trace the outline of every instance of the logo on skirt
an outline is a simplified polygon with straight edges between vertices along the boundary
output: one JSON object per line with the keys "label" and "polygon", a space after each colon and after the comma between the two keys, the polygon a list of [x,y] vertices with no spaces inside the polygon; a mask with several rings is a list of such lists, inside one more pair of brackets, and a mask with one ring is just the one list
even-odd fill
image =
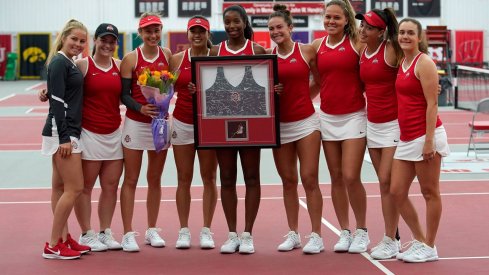
{"label": "logo on skirt", "polygon": [[71,146],[72,144],[72,148],[76,150],[77,148],[78,150],[78,143],[76,141],[72,141]]}
{"label": "logo on skirt", "polygon": [[124,139],[124,140],[126,143],[130,143],[131,141],[131,139],[129,135],[126,135]]}
{"label": "logo on skirt", "polygon": [[173,137],[174,139],[177,138],[177,134],[176,131],[173,131],[172,135],[172,139]]}

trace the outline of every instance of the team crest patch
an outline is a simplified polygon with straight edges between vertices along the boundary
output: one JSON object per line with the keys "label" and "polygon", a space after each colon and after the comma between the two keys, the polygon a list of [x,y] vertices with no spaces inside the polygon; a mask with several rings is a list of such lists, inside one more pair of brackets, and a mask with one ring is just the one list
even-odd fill
{"label": "team crest patch", "polygon": [[376,57],[372,62],[373,64],[377,64],[378,63],[378,59]]}
{"label": "team crest patch", "polygon": [[298,61],[294,58],[292,58],[289,63],[295,63]]}
{"label": "team crest patch", "polygon": [[177,134],[176,131],[173,131],[172,136],[173,139],[176,139],[177,138]]}
{"label": "team crest patch", "polygon": [[124,140],[126,143],[130,143],[131,141],[131,139],[129,135],[126,135],[124,139]]}
{"label": "team crest patch", "polygon": [[342,52],[340,51],[345,51],[345,47],[341,46],[343,47],[341,47],[337,50],[339,51]]}
{"label": "team crest patch", "polygon": [[72,141],[71,143],[72,147],[74,150],[78,149],[78,143],[76,141]]}

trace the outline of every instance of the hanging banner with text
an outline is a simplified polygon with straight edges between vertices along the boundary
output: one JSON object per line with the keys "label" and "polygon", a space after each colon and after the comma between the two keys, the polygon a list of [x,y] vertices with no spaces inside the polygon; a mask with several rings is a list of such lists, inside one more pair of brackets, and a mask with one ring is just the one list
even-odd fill
{"label": "hanging banner with text", "polygon": [[168,0],[159,1],[151,0],[135,0],[135,17],[140,17],[140,15],[146,12],[157,12],[163,17],[167,17],[168,15]]}
{"label": "hanging banner with text", "polygon": [[199,15],[207,17],[211,17],[211,0],[180,0],[182,1],[178,1],[178,17],[191,17],[195,15]]}
{"label": "hanging banner with text", "polygon": [[[319,15],[324,13],[324,1],[309,1],[305,2],[299,1],[292,2],[282,2],[281,4],[287,6],[288,10],[294,15]],[[265,2],[261,2],[253,1],[254,2],[240,1],[228,2],[224,1],[223,4],[223,10],[230,6],[235,5],[241,5],[246,11],[248,15],[270,15],[273,11],[273,7],[276,2],[269,1]]]}
{"label": "hanging banner with text", "polygon": [[366,0],[350,0],[350,2],[352,6],[357,14],[359,13],[363,14],[366,13]]}
{"label": "hanging banner with text", "polygon": [[484,60],[483,52],[484,50],[483,38],[484,31],[455,31],[455,54],[457,63],[482,63]]}
{"label": "hanging banner with text", "polygon": [[19,33],[18,38],[19,45],[18,52],[19,50],[20,72],[20,79],[39,79],[41,75],[41,70],[43,70],[50,48],[50,40],[51,34],[49,33],[35,34]]}
{"label": "hanging banner with text", "polygon": [[440,17],[440,0],[408,0],[408,16],[411,17]]}
{"label": "hanging banner with text", "polygon": [[10,34],[1,34],[0,37],[0,76],[2,77],[5,75],[5,71],[7,63],[7,53],[11,52],[12,50],[11,43],[12,39]]}
{"label": "hanging banner with text", "polygon": [[[268,21],[269,17],[267,16],[251,16],[251,20],[250,21],[253,28],[257,27],[260,28],[268,28]],[[298,27],[303,28],[301,27],[307,28],[308,26],[308,16],[293,16],[292,18],[293,22],[293,26],[296,28]]]}
{"label": "hanging banner with text", "polygon": [[372,0],[371,3],[371,9],[378,9],[382,10],[386,8],[391,8],[394,10],[397,17],[402,17],[403,15],[403,0]]}

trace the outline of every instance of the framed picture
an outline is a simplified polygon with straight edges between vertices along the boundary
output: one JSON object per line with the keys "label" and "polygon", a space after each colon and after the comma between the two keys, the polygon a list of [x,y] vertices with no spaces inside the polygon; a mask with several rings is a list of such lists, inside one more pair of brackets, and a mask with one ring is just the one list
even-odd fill
{"label": "framed picture", "polygon": [[196,148],[249,147],[280,147],[279,114],[279,102],[278,96],[274,91],[274,85],[278,83],[276,55],[257,55],[255,56],[218,56],[192,57],[191,63],[192,75],[192,80],[196,85],[196,92],[193,96],[194,126],[195,144]]}

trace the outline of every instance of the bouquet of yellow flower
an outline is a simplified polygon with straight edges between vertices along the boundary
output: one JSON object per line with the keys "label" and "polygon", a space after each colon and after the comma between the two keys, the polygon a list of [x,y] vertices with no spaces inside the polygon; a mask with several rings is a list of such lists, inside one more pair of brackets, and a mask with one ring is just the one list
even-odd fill
{"label": "bouquet of yellow flower", "polygon": [[166,70],[150,70],[149,68],[145,68],[140,73],[138,77],[138,83],[141,89],[141,92],[146,99],[148,103],[155,105],[159,108],[159,115],[153,118],[151,124],[154,144],[156,152],[167,149],[170,145],[170,132],[168,129],[168,125],[167,121],[170,102],[174,94],[174,85],[177,80],[179,75],[179,71],[173,73]]}
{"label": "bouquet of yellow flower", "polygon": [[140,86],[145,86],[157,88],[159,89],[160,94],[168,94],[169,89],[177,80],[179,75],[179,71],[175,72],[170,72],[167,70],[156,71],[158,70],[151,71],[149,68],[144,68],[142,72],[138,75],[138,81]]}

